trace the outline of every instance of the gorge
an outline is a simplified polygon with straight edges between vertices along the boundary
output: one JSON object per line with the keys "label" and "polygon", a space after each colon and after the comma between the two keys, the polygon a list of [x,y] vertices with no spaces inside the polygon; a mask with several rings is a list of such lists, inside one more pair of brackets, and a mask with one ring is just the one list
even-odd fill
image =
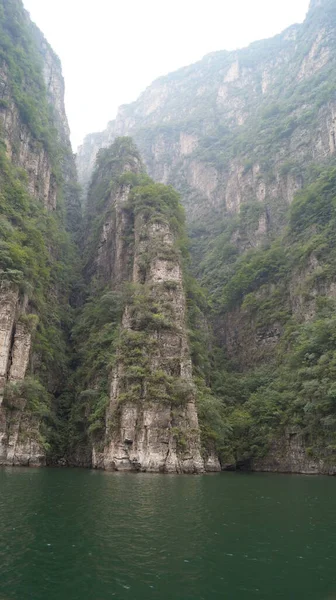
{"label": "gorge", "polygon": [[238,469],[323,474],[336,474],[336,317],[336,161],[336,0],[312,0],[305,21],[272,38],[234,52],[221,51],[205,56],[201,61],[155,81],[133,104],[122,106],[105,131],[88,135],[75,157],[72,152],[64,103],[64,85],[60,61],[24,9],[21,0],[0,0],[0,465],[31,466],[81,466],[107,470],[189,473]]}

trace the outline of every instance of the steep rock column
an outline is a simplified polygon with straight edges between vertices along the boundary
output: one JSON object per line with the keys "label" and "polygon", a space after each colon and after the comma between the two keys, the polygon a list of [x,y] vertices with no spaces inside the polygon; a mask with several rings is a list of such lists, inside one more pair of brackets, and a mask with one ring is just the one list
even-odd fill
{"label": "steep rock column", "polygon": [[149,471],[156,472],[200,472],[204,470],[204,463],[200,453],[200,438],[190,356],[186,331],[186,308],[179,252],[176,247],[176,237],[170,224],[154,213],[149,219],[145,209],[136,213],[134,227],[134,257],[133,280],[123,314],[116,365],[112,378],[104,449],[101,453],[95,448],[93,454],[93,465],[107,469]]}
{"label": "steep rock column", "polygon": [[7,380],[8,372],[10,364],[10,358],[13,341],[14,324],[15,320],[18,298],[18,290],[14,287],[7,283],[3,282],[0,286],[0,465],[7,455],[6,438],[6,410],[3,404],[4,390]]}
{"label": "steep rock column", "polygon": [[0,368],[0,405],[2,404],[4,387],[7,380],[11,350],[13,342],[13,332],[18,300],[18,290],[15,286],[11,285],[6,282],[0,283]]}
{"label": "steep rock column", "polygon": [[[15,403],[10,405],[10,411],[4,400],[5,386],[19,384],[24,381],[29,361],[32,331],[30,325],[24,322],[26,305],[20,300],[17,286],[3,281],[0,287],[0,301],[1,306],[0,313],[0,464],[40,464],[44,462],[44,453],[36,440],[38,436],[38,431],[34,431],[35,436],[30,435],[35,428],[32,417],[24,414],[26,400],[16,393]],[[25,433],[19,442],[20,431]],[[23,418],[25,422],[23,427]]]}
{"label": "steep rock column", "polygon": [[99,280],[106,283],[111,282],[114,288],[118,287],[128,278],[129,264],[132,258],[130,249],[127,243],[127,235],[132,225],[127,211],[130,189],[130,185],[120,185],[117,191],[111,192],[108,202],[109,210],[107,210],[107,214],[102,227],[95,265],[96,273]]}
{"label": "steep rock column", "polygon": [[[9,464],[40,464],[42,455],[44,463],[44,453],[38,443],[31,439],[38,437],[38,427],[34,426],[34,419],[29,415],[25,415],[26,400],[18,395],[14,407],[12,405],[10,413],[7,417],[7,425],[6,446],[7,450],[6,461]],[[16,323],[11,352],[11,363],[8,375],[8,383],[14,385],[24,381],[29,361],[31,346],[31,341],[32,333],[30,329],[26,324],[19,321]],[[25,434],[20,443],[19,439],[21,429]],[[32,429],[37,429],[36,435],[32,436]]]}

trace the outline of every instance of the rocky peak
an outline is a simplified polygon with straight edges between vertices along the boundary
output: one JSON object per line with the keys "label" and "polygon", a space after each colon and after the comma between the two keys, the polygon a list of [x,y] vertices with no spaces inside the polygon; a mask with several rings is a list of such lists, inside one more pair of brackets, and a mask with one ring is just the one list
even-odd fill
{"label": "rocky peak", "polygon": [[[196,389],[193,382],[191,358],[187,333],[186,302],[179,242],[183,225],[183,217],[176,192],[161,184],[156,184],[145,174],[138,150],[130,138],[117,138],[111,146],[98,152],[96,167],[89,190],[87,205],[88,220],[87,238],[89,242],[94,234],[96,242],[91,245],[87,277],[96,301],[100,294],[117,293],[123,297],[123,307],[113,348],[104,368],[110,364],[114,366],[103,376],[103,368],[97,368],[85,384],[90,388],[102,389],[106,399],[106,412],[97,426],[97,433],[91,436],[93,467],[106,469],[162,472],[201,472],[206,467],[212,470],[219,470],[218,459],[207,459],[206,466],[200,452],[201,445],[196,403]],[[100,333],[93,330],[87,334],[96,340]],[[80,381],[80,396],[87,394]],[[114,327],[109,321],[104,327]],[[95,414],[95,405],[90,410]]]}
{"label": "rocky peak", "polygon": [[330,0],[310,0],[309,11],[309,12],[317,8],[322,6],[328,2],[330,2]]}
{"label": "rocky peak", "polygon": [[316,23],[320,22],[321,23],[323,22],[326,27],[330,30],[334,29],[334,24],[336,5],[336,0],[310,0],[307,18],[308,18],[309,22],[311,18],[316,18]]}
{"label": "rocky peak", "polygon": [[[309,163],[322,160],[333,153],[333,98],[332,94],[322,103],[316,103],[315,86],[333,61],[333,20],[329,16],[321,18],[321,7],[332,8],[336,0],[312,0],[308,20],[287,30],[273,39],[257,42],[246,48],[233,52],[220,51],[207,56],[197,63],[157,80],[133,103],[120,109],[115,121],[109,123],[105,131],[87,137],[77,156],[80,179],[85,186],[99,148],[109,145],[117,135],[132,135],[139,147],[150,175],[157,181],[171,184],[182,193],[187,212],[187,219],[192,222],[209,214],[209,205],[220,214],[235,207],[236,212],[248,197],[266,201],[271,197],[291,201],[294,189],[304,184],[304,170]],[[294,126],[291,130],[280,136],[276,153],[266,151],[266,147],[271,148],[275,123],[271,114],[281,107],[277,118],[279,131],[287,131],[288,118]],[[284,164],[299,162],[303,167],[301,177],[283,176]],[[267,163],[266,172],[260,169],[253,182],[244,165],[250,162],[253,153],[253,171],[261,164]],[[319,124],[304,123],[303,112],[320,112]],[[241,184],[235,187],[232,199],[232,179],[230,174],[238,168],[242,171]],[[305,105],[300,101],[291,104],[288,99],[305,97]],[[296,93],[298,83],[302,88],[302,94]],[[237,149],[238,139],[242,140],[241,148]],[[185,139],[193,141],[186,146]]]}
{"label": "rocky peak", "polygon": [[65,103],[64,99],[65,93],[65,85],[62,70],[62,66],[60,60],[51,47],[40,30],[32,23],[30,23],[31,31],[42,59],[43,69],[43,74],[45,85],[47,90],[49,103],[53,106],[54,113],[56,117],[58,133],[64,144],[69,145],[70,135],[70,131],[65,109]]}

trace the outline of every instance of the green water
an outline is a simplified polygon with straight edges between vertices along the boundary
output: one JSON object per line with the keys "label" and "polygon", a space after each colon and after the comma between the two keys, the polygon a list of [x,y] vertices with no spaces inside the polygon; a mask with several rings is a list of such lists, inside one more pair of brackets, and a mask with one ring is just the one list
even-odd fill
{"label": "green water", "polygon": [[251,599],[336,599],[336,478],[256,474],[225,474],[210,476],[169,476],[117,474],[79,470],[58,470],[0,469],[0,600],[100,600],[115,599],[150,600]]}

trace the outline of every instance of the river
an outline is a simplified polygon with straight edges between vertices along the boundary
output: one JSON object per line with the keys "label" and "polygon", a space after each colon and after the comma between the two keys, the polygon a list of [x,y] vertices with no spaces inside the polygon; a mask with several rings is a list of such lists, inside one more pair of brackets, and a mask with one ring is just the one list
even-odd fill
{"label": "river", "polygon": [[201,476],[183,476],[109,473],[76,469],[22,469],[2,468],[0,472],[0,600],[125,600],[203,600],[219,599],[238,600],[257,599],[336,600],[336,478],[261,474],[241,474],[229,473]]}

